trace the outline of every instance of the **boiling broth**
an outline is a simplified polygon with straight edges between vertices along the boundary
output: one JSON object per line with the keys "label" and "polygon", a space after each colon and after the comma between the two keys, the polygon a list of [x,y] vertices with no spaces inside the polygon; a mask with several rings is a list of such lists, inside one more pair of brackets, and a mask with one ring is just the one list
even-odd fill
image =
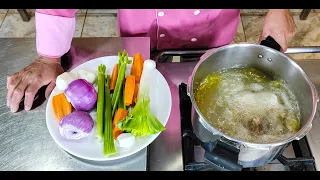
{"label": "boiling broth", "polygon": [[206,77],[201,83],[195,93],[195,97],[196,103],[201,113],[209,122],[215,128],[227,135],[236,139],[248,142],[257,143],[269,143],[282,140],[294,134],[299,130],[300,118],[300,114],[298,104],[293,94],[285,84],[284,80],[278,79],[274,80],[261,72],[251,68],[231,68],[216,72]]}

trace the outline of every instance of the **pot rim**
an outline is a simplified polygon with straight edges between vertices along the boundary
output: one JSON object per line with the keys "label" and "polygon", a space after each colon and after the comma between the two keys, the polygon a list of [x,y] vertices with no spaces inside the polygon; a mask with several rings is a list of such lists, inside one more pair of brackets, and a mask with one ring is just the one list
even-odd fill
{"label": "pot rim", "polygon": [[[199,119],[200,123],[208,130],[213,133],[213,132],[217,132],[219,136],[223,136],[223,137],[235,142],[239,143],[245,146],[252,147],[264,147],[277,146],[285,144],[290,142],[294,140],[299,140],[305,136],[311,129],[313,120],[315,116],[317,108],[317,103],[319,100],[317,91],[310,79],[301,67],[293,60],[289,57],[283,53],[274,49],[262,45],[251,43],[240,43],[236,44],[232,44],[224,46],[217,48],[212,51],[208,53],[203,55],[201,60],[197,63],[191,74],[190,85],[188,81],[189,90],[190,94],[189,95],[193,106],[195,110],[198,114],[200,118]],[[239,140],[229,136],[223,133],[217,129],[212,126],[202,114],[199,109],[194,99],[193,86],[194,77],[200,65],[213,54],[230,48],[239,47],[257,47],[266,49],[277,55],[285,58],[293,64],[295,68],[296,68],[300,71],[307,82],[311,90],[313,104],[312,106],[313,108],[310,116],[306,123],[303,127],[299,129],[299,131],[287,138],[283,140],[270,143],[253,143]]]}

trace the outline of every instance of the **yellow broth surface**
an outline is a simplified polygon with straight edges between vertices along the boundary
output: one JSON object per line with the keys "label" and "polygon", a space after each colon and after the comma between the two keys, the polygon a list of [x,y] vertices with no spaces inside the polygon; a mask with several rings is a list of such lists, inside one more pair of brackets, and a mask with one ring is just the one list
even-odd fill
{"label": "yellow broth surface", "polygon": [[240,140],[253,143],[269,143],[282,140],[294,134],[299,130],[300,116],[298,104],[293,94],[281,79],[273,80],[261,72],[251,68],[232,68],[216,72],[204,78],[195,93],[195,97],[196,103],[201,113],[209,122],[212,126],[230,137]]}

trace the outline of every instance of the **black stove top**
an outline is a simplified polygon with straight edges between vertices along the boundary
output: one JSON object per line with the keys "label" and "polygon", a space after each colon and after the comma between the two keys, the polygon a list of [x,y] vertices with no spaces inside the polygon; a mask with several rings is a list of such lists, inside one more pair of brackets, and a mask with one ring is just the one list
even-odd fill
{"label": "black stove top", "polygon": [[[181,125],[182,139],[183,157],[184,171],[216,171],[227,170],[225,169],[217,168],[206,162],[197,160],[196,156],[204,156],[196,150],[200,150],[205,151],[200,145],[195,135],[193,134],[191,118],[192,106],[191,100],[187,94],[187,89],[186,84],[182,83],[179,87],[180,105]],[[276,159],[282,167],[288,171],[316,171],[314,164],[314,159],[309,149],[306,137],[298,141],[294,141],[291,143],[294,152],[295,158],[287,158],[282,154]],[[235,169],[243,171],[259,171],[263,168],[260,167],[250,168],[241,168],[235,167]],[[275,170],[282,169],[279,168]]]}

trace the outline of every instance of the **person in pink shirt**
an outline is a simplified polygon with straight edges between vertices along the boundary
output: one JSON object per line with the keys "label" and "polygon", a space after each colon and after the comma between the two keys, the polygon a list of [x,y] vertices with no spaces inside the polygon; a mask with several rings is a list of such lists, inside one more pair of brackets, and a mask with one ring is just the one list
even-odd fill
{"label": "person in pink shirt", "polygon": [[[174,49],[183,49],[204,48],[208,49],[223,46],[231,43],[236,33],[238,25],[240,21],[240,9],[217,9],[211,10],[207,9],[199,10],[195,9],[177,10],[171,10],[149,9],[147,10],[118,10],[118,33],[120,37],[130,37],[135,36],[150,37],[151,41],[151,49],[155,50]],[[36,44],[38,56],[32,63],[20,71],[7,77],[7,105],[13,113],[18,110],[21,99],[24,97],[24,109],[28,111],[31,109],[35,95],[40,88],[47,85],[46,94],[47,98],[55,86],[55,80],[57,76],[64,72],[60,62],[60,57],[69,51],[75,28],[75,14],[77,10],[71,9],[37,9],[35,14],[36,26]],[[296,26],[289,10],[287,9],[273,9],[268,11],[264,19],[260,41],[270,35],[281,47],[281,51],[286,51],[288,41],[292,38],[296,31]]]}

